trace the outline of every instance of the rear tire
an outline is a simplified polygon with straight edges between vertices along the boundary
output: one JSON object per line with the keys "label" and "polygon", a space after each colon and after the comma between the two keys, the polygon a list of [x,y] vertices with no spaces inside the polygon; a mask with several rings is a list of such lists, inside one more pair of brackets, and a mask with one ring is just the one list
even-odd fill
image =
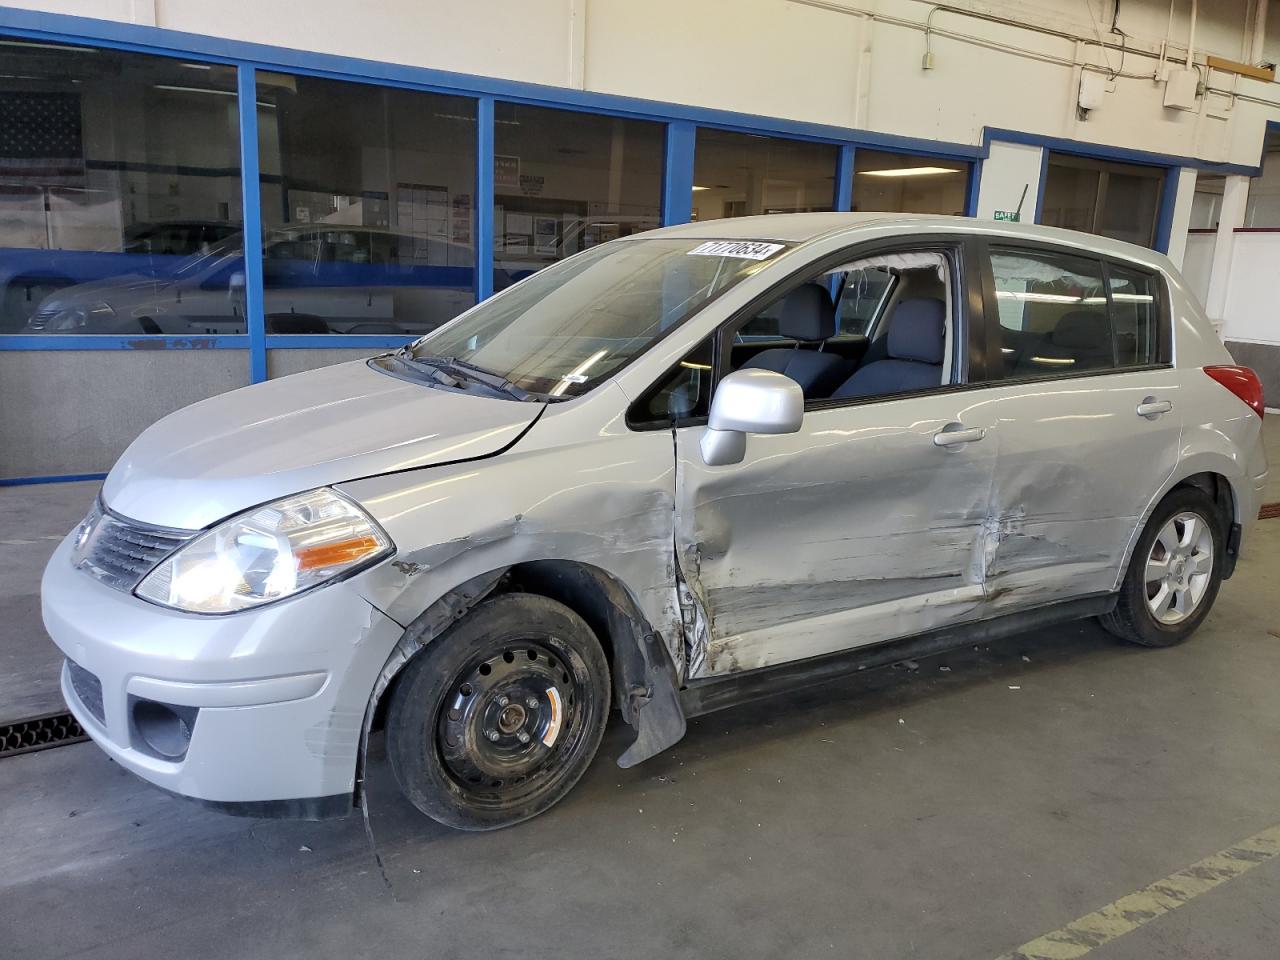
{"label": "rear tire", "polygon": [[402,792],[416,808],[439,823],[461,830],[490,830],[512,825],[542,813],[561,799],[582,776],[596,753],[609,715],[610,685],[608,665],[600,643],[586,623],[567,606],[539,595],[512,593],[486,600],[408,663],[393,692],[386,721],[388,760]]}
{"label": "rear tire", "polygon": [[1184,642],[1199,626],[1211,610],[1221,584],[1226,524],[1214,499],[1195,486],[1173,490],[1157,507],[1137,541],[1113,611],[1098,618],[1104,628],[1116,636],[1144,646],[1165,647]]}

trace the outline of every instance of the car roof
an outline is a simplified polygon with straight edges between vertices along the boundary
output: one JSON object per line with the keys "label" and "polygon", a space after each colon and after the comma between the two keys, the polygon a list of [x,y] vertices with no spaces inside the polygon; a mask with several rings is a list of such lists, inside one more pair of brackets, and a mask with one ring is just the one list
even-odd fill
{"label": "car roof", "polygon": [[1148,248],[1092,234],[1046,226],[954,216],[883,212],[823,212],[764,215],[691,222],[634,235],[638,237],[681,236],[689,238],[770,240],[801,244],[840,233],[848,233],[851,241],[861,232],[881,236],[887,231],[900,230],[904,233],[966,233],[998,238],[1031,240],[1075,247],[1094,253],[1142,263],[1168,271],[1173,267],[1161,253]]}

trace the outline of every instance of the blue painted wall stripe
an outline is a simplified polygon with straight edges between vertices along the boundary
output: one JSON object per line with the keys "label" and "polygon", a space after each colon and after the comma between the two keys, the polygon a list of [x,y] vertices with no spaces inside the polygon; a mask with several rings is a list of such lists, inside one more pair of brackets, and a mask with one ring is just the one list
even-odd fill
{"label": "blue painted wall stripe", "polygon": [[477,172],[475,198],[476,231],[475,236],[476,273],[475,288],[477,303],[493,294],[493,260],[495,236],[494,211],[494,98],[484,95],[477,102]]}
{"label": "blue painted wall stripe", "polygon": [[245,285],[245,305],[250,357],[250,383],[258,383],[268,379],[264,306],[263,255],[259,174],[258,127],[256,92],[256,72],[253,66],[241,64],[237,72],[242,193],[243,203],[243,238]]}
{"label": "blue painted wall stripe", "polygon": [[1180,167],[1172,166],[1166,168],[1156,226],[1155,248],[1159,253],[1167,254],[1170,246],[1172,228],[1177,196]]}
{"label": "blue painted wall stripe", "polygon": [[971,164],[967,187],[965,211],[965,216],[974,217],[978,216],[978,204],[983,163],[980,158]]}
{"label": "blue painted wall stripe", "polygon": [[855,149],[852,145],[846,144],[841,146],[838,157],[835,178],[835,195],[833,199],[835,211],[851,211],[852,207],[854,183]]}
{"label": "blue painted wall stripe", "polygon": [[669,225],[688,222],[692,218],[696,129],[694,124],[687,122],[671,122],[667,127],[665,149],[662,206],[662,224]]}
{"label": "blue painted wall stripe", "polygon": [[110,335],[2,335],[0,339],[0,350],[23,351],[168,350],[218,349],[223,350],[247,350],[250,344],[248,335],[226,335],[199,337],[140,335],[136,337],[125,337]]}

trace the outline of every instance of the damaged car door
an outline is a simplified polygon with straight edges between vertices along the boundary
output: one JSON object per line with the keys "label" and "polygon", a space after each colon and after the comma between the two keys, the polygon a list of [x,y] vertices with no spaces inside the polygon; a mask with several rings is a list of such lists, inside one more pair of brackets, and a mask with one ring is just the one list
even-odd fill
{"label": "damaged car door", "polygon": [[990,395],[1000,427],[999,461],[992,499],[990,547],[983,563],[992,613],[1003,613],[1076,597],[1113,592],[1124,567],[1127,550],[1147,510],[1179,462],[1183,415],[1178,374],[1172,367],[1168,298],[1158,272],[1084,253],[1035,243],[991,243],[982,257],[988,327]]}
{"label": "damaged car door", "polygon": [[[708,426],[688,425],[675,428],[677,467],[675,548],[685,601],[689,675],[695,678],[758,668],[896,638],[983,615],[983,586],[974,553],[979,547],[996,458],[992,409],[968,389],[968,292],[962,283],[965,243],[923,242],[936,256],[941,285],[886,304],[876,332],[887,330],[887,355],[864,358],[828,396],[806,395],[796,431],[755,433],[750,425],[751,390],[789,382],[798,408],[797,384],[754,368],[734,372],[734,330],[777,306],[770,298],[729,321],[719,335],[718,380]],[[738,438],[713,429],[726,423],[748,426],[737,463],[707,455],[707,438],[737,444]],[[831,275],[831,262],[796,271],[778,296],[788,297],[800,286],[821,288]],[[792,317],[791,337],[831,336],[818,319]],[[861,251],[847,263],[850,273],[877,251]],[[946,343],[919,343],[919,338],[937,336]],[[815,350],[813,343],[797,342],[794,350]]]}

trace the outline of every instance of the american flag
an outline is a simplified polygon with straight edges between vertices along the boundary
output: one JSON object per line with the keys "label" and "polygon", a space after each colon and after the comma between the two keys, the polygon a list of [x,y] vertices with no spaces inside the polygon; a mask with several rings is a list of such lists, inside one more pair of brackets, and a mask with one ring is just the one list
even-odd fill
{"label": "american flag", "polygon": [[0,91],[0,175],[37,178],[47,181],[49,177],[64,177],[83,173],[83,150],[80,95],[76,93]]}

